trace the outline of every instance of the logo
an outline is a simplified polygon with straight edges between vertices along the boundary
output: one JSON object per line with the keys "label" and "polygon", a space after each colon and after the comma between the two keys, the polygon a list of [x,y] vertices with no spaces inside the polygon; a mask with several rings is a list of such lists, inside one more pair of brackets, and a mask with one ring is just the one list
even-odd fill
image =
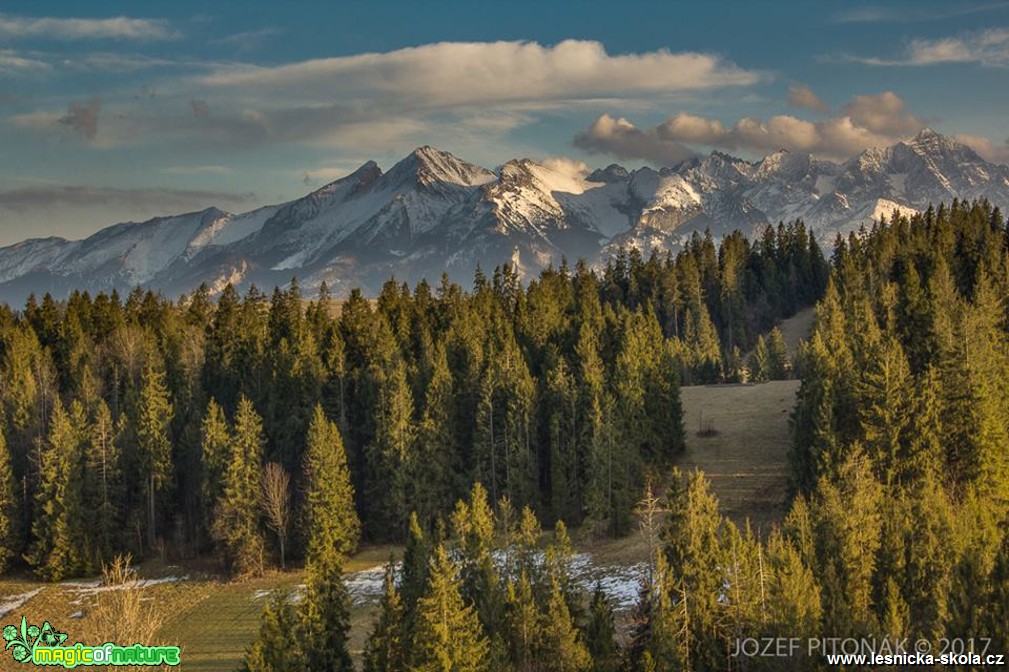
{"label": "logo", "polygon": [[13,624],[3,627],[3,637],[6,643],[5,648],[17,662],[42,666],[60,666],[69,669],[79,666],[110,665],[158,666],[163,665],[175,666],[180,664],[180,648],[176,646],[146,646],[139,644],[128,646],[120,646],[110,642],[99,646],[88,646],[79,642],[70,646],[65,645],[68,634],[56,631],[47,620],[41,627],[29,624],[23,615],[19,628]]}

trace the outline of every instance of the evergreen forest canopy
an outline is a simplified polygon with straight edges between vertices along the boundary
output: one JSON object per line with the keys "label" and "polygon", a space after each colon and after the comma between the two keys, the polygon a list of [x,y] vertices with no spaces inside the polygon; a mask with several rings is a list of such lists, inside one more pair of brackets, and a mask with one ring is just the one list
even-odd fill
{"label": "evergreen forest canopy", "polygon": [[[572,550],[563,521],[545,548],[537,518],[528,506],[518,517],[507,498],[495,507],[480,483],[457,506],[450,526],[425,533],[414,515],[400,572],[387,571],[385,597],[364,654],[365,671],[472,670],[594,672],[753,669],[824,669],[825,656],[732,657],[733,643],[742,638],[794,638],[806,645],[813,638],[930,641],[932,652],[1000,653],[1009,651],[1009,474],[1009,231],[999,210],[984,203],[954,203],[909,219],[899,215],[837,245],[826,290],[817,306],[813,333],[798,355],[802,381],[793,421],[793,494],[789,516],[762,539],[722,517],[703,474],[694,472],[685,482],[675,471],[665,500],[669,514],[657,521],[658,502],[650,494],[642,501],[643,521],[656,547],[637,607],[620,629],[601,589],[587,596],[570,581]],[[245,660],[245,670],[302,670],[311,652],[280,658],[278,652],[298,651],[299,623],[313,622],[280,591],[266,608],[260,634]],[[330,626],[346,634],[346,610],[335,614]],[[953,669],[978,669],[973,661]]]}
{"label": "evergreen forest canopy", "polygon": [[[40,576],[52,580],[92,572],[119,553],[218,554],[232,574],[259,571],[268,557],[282,562],[281,551],[305,555],[306,456],[320,431],[335,432],[342,439],[365,539],[404,540],[411,510],[426,527],[447,514],[476,481],[484,483],[493,502],[507,496],[516,508],[530,506],[547,521],[562,519],[606,533],[626,533],[648,469],[661,470],[682,447],[678,380],[713,381],[737,375],[739,355],[769,324],[817,298],[827,277],[823,256],[801,223],[769,230],[755,245],[734,233],[717,248],[711,237],[695,236],[676,258],[621,253],[598,275],[581,266],[548,270],[524,288],[508,266],[476,279],[471,293],[444,279],[435,290],[423,281],[412,290],[390,280],[375,302],[355,292],[336,309],[324,290],[316,300],[304,301],[296,282],[268,297],[252,287],[242,298],[230,287],[214,302],[205,287],[177,302],[138,289],[128,296],[73,294],[65,301],[30,298],[22,311],[0,307],[0,355],[3,450],[0,459],[0,567],[27,565]],[[287,525],[267,525],[257,495],[265,464],[295,492]]]}
{"label": "evergreen forest canopy", "polygon": [[[306,561],[306,600],[274,595],[245,664],[249,670],[350,670],[347,646],[348,601],[340,579],[342,561],[361,539],[407,541],[402,569],[388,575],[382,610],[364,655],[366,670],[698,670],[819,668],[823,660],[728,658],[738,637],[992,637],[991,651],[1009,652],[1009,311],[1009,233],[1000,211],[986,203],[953,202],[909,219],[900,215],[838,242],[829,267],[801,222],[768,230],[752,244],[737,232],[721,242],[695,235],[675,258],[621,254],[596,275],[582,266],[546,270],[525,288],[507,266],[476,277],[472,293],[450,283],[411,289],[390,281],[374,303],[355,293],[334,312],[326,295],[306,303],[295,284],[268,297],[253,289],[241,298],[230,288],[214,303],[204,289],[176,303],[150,293],[43,300],[0,314],[4,451],[0,451],[0,536],[6,566],[23,563],[50,580],[87,572],[118,552],[215,553],[234,576],[256,573],[288,552]],[[816,302],[815,328],[793,367],[802,377],[793,423],[791,511],[780,528],[759,537],[723,518],[702,473],[673,477],[655,537],[656,552],[636,611],[619,633],[604,594],[584,595],[570,579],[571,547],[565,523],[599,534],[626,534],[649,474],[663,476],[684,444],[678,385],[786,375],[776,340],[760,338],[776,321]],[[278,526],[259,496],[268,470],[290,481],[290,523]],[[540,520],[555,527],[549,544],[541,537]]]}

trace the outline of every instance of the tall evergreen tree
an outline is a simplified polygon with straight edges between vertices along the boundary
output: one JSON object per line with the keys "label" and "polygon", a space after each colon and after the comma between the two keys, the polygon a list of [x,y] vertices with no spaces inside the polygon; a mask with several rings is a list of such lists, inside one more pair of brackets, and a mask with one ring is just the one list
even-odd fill
{"label": "tall evergreen tree", "polygon": [[73,402],[70,412],[57,400],[50,419],[50,430],[43,449],[42,470],[36,497],[36,510],[32,530],[33,541],[26,559],[38,575],[48,580],[58,580],[85,570],[84,546],[81,537],[84,531],[81,473],[82,447],[81,430],[87,425],[79,402]]}
{"label": "tall evergreen tree", "polygon": [[305,670],[298,645],[297,632],[297,622],[289,592],[281,589],[276,589],[270,595],[261,618],[258,636],[247,650],[240,672],[301,672]]}
{"label": "tall evergreen tree", "polygon": [[409,657],[409,643],[407,639],[406,622],[402,603],[396,585],[391,563],[386,569],[384,581],[384,590],[378,618],[366,644],[364,656],[363,672],[407,672]]}
{"label": "tall evergreen tree", "polygon": [[4,572],[9,568],[12,561],[20,556],[23,542],[21,508],[14,477],[12,456],[5,437],[3,424],[0,422],[0,573]]}
{"label": "tall evergreen tree", "polygon": [[261,419],[254,409],[252,402],[243,396],[239,401],[221,495],[216,505],[213,529],[214,538],[222,545],[225,561],[231,574],[239,577],[261,573],[263,569],[264,541],[260,523],[259,495],[263,440]]}
{"label": "tall evergreen tree", "polygon": [[542,649],[543,669],[553,672],[588,672],[592,667],[592,659],[574,623],[561,585],[556,577],[552,577],[550,592],[545,615],[545,620],[542,631]]}
{"label": "tall evergreen tree", "polygon": [[321,405],[316,405],[308,432],[304,469],[305,489],[303,521],[307,543],[307,561],[331,564],[330,557],[341,564],[344,559],[356,550],[360,536],[360,524],[354,505],[354,493],[343,445],[338,429],[325,415]]}
{"label": "tall evergreen tree", "polygon": [[410,668],[411,672],[483,672],[487,669],[489,645],[473,606],[464,603],[457,586],[459,571],[457,566],[450,560],[444,547],[439,545],[435,550],[432,560],[430,584],[427,593],[419,602],[416,628],[413,640],[413,662]]}
{"label": "tall evergreen tree", "polygon": [[164,380],[164,374],[156,370],[152,362],[148,361],[143,373],[136,423],[137,448],[140,460],[140,470],[144,483],[144,491],[147,504],[147,540],[149,546],[153,546],[157,537],[157,502],[171,485],[173,474],[171,450],[170,424],[174,412]]}
{"label": "tall evergreen tree", "polygon": [[225,477],[229,462],[229,456],[232,440],[228,423],[222,408],[211,397],[201,424],[201,492],[203,500],[204,523],[208,532],[212,528],[215,508],[222,496]]}
{"label": "tall evergreen tree", "polygon": [[93,547],[91,551],[97,567],[111,561],[120,545],[123,507],[122,457],[117,438],[123,433],[123,423],[114,424],[108,405],[101,399],[93,412],[85,460],[85,496]]}

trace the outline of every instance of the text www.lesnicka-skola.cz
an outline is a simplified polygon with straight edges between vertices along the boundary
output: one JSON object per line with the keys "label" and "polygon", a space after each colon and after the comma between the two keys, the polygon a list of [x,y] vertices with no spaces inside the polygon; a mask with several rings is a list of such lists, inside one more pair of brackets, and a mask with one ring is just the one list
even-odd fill
{"label": "text www.lesnicka-skola.cz", "polygon": [[999,666],[1007,664],[1005,654],[990,651],[991,638],[969,638],[941,639],[934,643],[927,639],[916,639],[893,637],[871,638],[802,638],[774,637],[770,638],[744,638],[735,640],[731,653],[733,658],[806,657],[825,658],[829,665],[900,665],[904,666],[927,665],[942,665]]}

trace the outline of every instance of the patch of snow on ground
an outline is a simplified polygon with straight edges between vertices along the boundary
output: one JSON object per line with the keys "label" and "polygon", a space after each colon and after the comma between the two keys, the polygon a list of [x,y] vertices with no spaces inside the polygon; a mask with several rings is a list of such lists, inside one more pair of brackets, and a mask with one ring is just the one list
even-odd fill
{"label": "patch of snow on ground", "polygon": [[[138,579],[115,585],[103,585],[100,581],[82,582],[60,582],[60,586],[81,597],[94,595],[100,593],[119,590],[141,589],[164,584],[181,582],[189,579],[188,575],[183,576],[168,576],[155,579]],[[79,604],[80,600],[70,603]]]}
{"label": "patch of snow on ground", "polygon": [[40,593],[43,588],[39,588],[19,595],[7,596],[0,598],[0,618],[8,614],[21,608],[26,603]]}
{"label": "patch of snow on ground", "polygon": [[[646,575],[648,564],[643,562],[630,565],[606,565],[596,564],[589,553],[576,554],[571,560],[570,569],[572,579],[589,596],[599,585],[615,610],[624,610],[632,608],[637,602],[642,581]],[[385,565],[372,568],[348,574],[344,580],[353,605],[378,604],[384,591]],[[258,590],[253,595],[253,599],[262,599],[269,595],[269,590]],[[498,563],[503,565],[506,561],[504,554],[496,554]],[[396,563],[393,567],[394,573],[398,577],[400,565]]]}

